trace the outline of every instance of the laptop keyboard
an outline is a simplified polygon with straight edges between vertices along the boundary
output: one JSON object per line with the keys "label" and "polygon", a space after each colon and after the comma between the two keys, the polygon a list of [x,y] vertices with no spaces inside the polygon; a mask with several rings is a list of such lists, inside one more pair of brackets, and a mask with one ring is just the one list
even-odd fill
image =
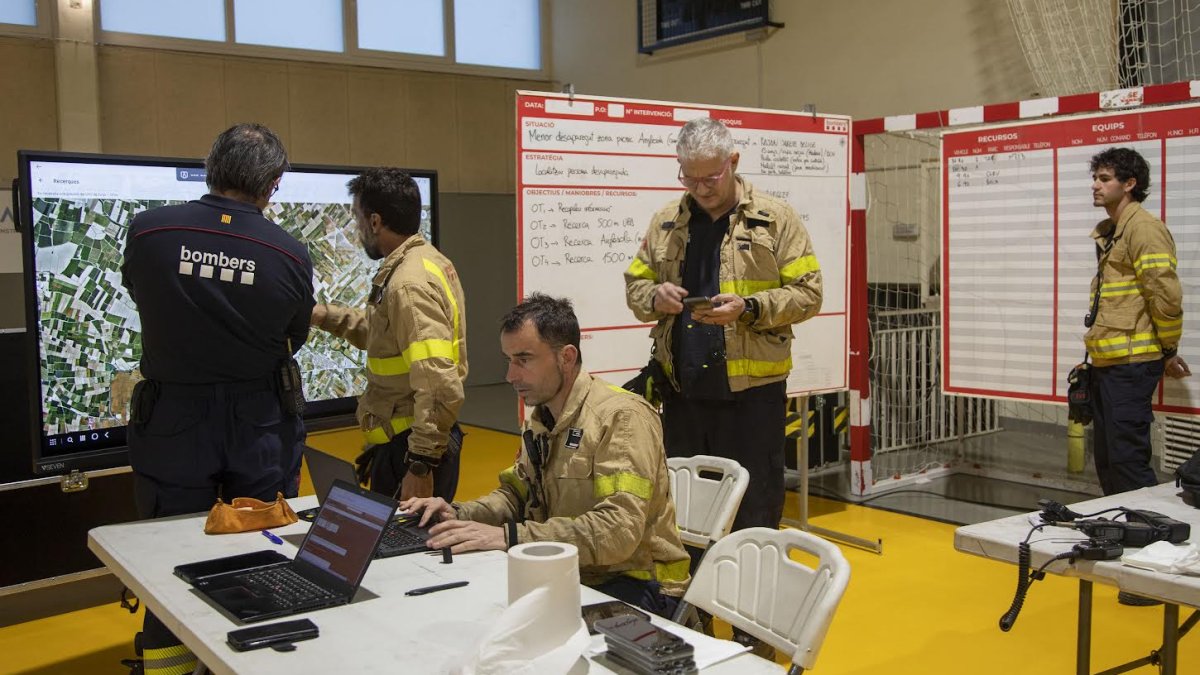
{"label": "laptop keyboard", "polygon": [[383,549],[394,549],[416,547],[424,548],[426,539],[410,528],[400,526],[393,521],[386,529],[383,536],[381,547]]}
{"label": "laptop keyboard", "polygon": [[321,600],[337,598],[336,594],[320,586],[300,575],[290,568],[278,567],[245,573],[241,578],[242,582],[265,595],[271,595],[281,608],[289,608]]}

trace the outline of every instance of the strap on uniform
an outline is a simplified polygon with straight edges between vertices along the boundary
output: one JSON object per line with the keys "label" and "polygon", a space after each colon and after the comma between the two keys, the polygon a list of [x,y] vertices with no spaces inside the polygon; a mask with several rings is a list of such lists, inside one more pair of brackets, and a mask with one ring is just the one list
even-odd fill
{"label": "strap on uniform", "polygon": [[1112,236],[1115,232],[1115,223],[1114,230],[1109,236],[1105,237],[1105,243],[1102,248],[1098,242],[1096,246],[1097,267],[1097,271],[1094,283],[1095,289],[1093,296],[1090,310],[1084,319],[1084,324],[1086,328],[1091,328],[1096,321],[1103,282],[1103,265],[1115,242],[1116,238]]}

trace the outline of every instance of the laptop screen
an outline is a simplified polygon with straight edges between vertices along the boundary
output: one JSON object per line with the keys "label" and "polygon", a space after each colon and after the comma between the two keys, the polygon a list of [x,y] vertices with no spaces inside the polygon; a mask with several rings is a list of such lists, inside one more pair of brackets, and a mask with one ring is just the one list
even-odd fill
{"label": "laptop screen", "polygon": [[376,544],[394,513],[395,503],[352,491],[336,482],[331,488],[310,531],[297,555],[297,559],[325,571],[345,583],[357,586],[370,563]]}
{"label": "laptop screen", "polygon": [[335,480],[343,480],[352,484],[357,484],[357,478],[354,467],[351,463],[338,457],[305,445],[303,453],[319,504],[323,503]]}

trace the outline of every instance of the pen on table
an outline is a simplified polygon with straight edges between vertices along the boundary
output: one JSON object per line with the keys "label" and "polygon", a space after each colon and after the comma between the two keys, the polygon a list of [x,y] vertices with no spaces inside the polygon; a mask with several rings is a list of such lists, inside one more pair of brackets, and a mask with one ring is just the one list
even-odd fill
{"label": "pen on table", "polygon": [[454,582],[432,586],[413,589],[406,592],[405,596],[416,596],[454,588],[462,587],[468,585],[469,581],[458,581]]}
{"label": "pen on table", "polygon": [[268,530],[264,530],[260,532],[270,541],[275,544],[280,545],[284,543],[282,539]]}

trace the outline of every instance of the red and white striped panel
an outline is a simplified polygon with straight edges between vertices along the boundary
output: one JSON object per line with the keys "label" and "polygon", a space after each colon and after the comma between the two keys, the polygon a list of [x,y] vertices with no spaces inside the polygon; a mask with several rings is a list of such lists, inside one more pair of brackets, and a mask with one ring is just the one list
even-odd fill
{"label": "red and white striped panel", "polygon": [[1006,103],[952,109],[855,121],[853,130],[855,135],[868,135],[887,132],[937,128],[941,127],[1009,121],[1049,116],[1122,109],[1142,106],[1183,102],[1200,96],[1200,80],[1173,83],[1066,96],[1045,98]]}

